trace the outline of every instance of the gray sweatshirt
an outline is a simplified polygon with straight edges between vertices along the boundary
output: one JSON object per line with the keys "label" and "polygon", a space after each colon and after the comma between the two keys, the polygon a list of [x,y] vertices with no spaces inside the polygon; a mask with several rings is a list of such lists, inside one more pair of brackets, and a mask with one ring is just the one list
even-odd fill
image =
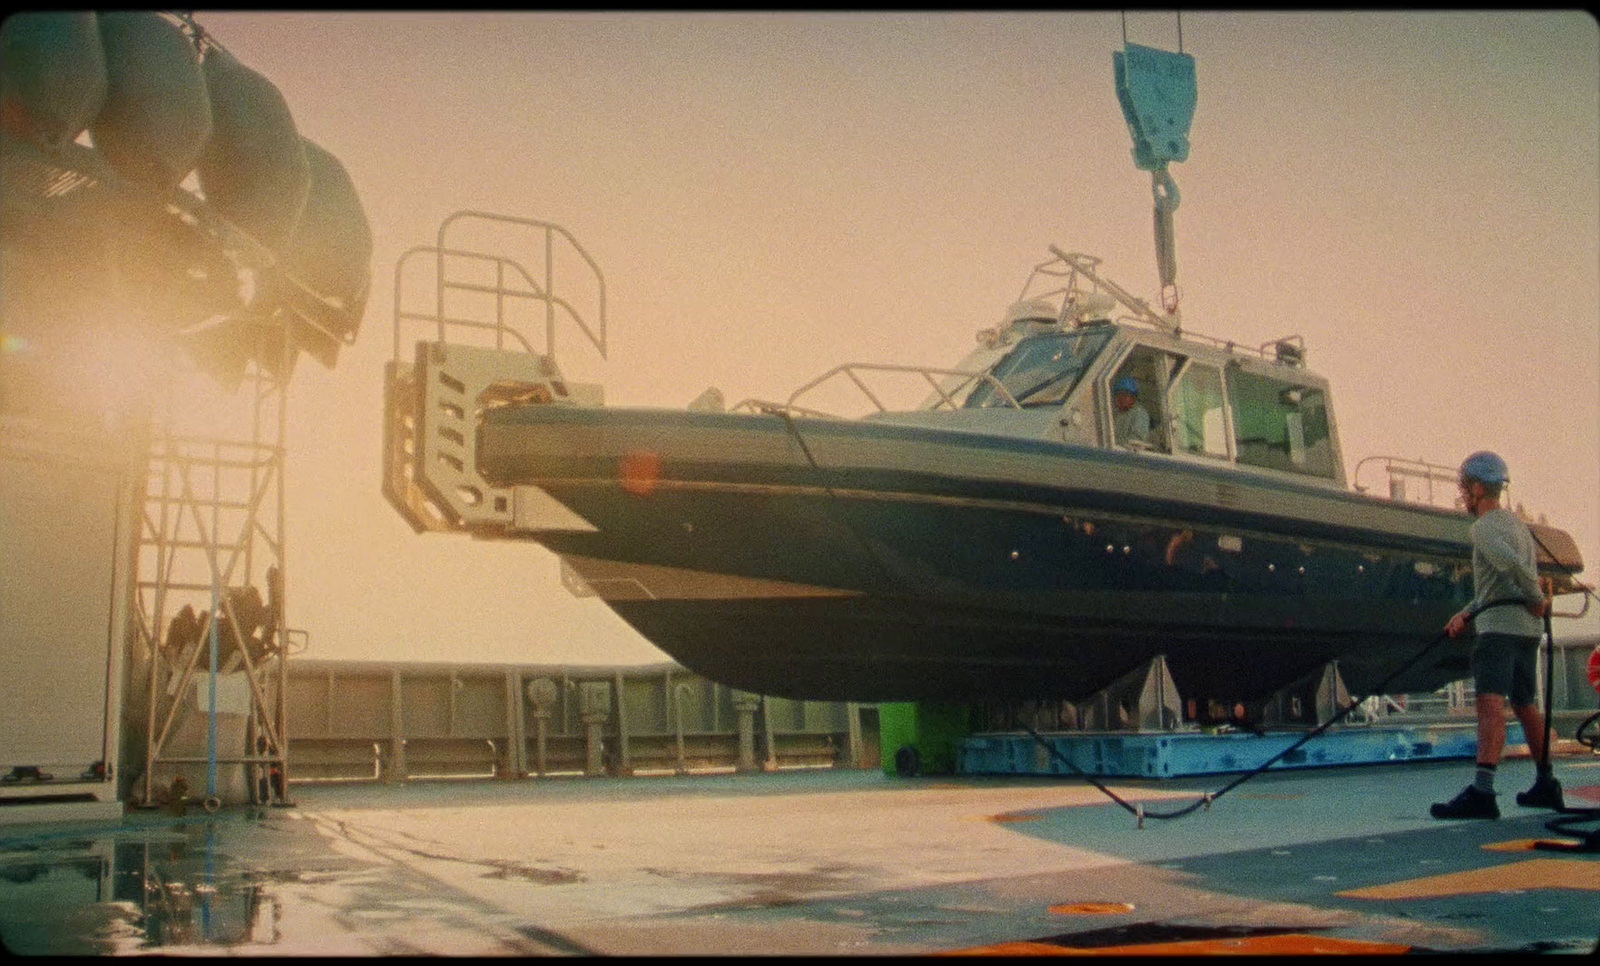
{"label": "gray sweatshirt", "polygon": [[[1483,514],[1470,527],[1475,595],[1471,607],[1477,608],[1488,602],[1506,598],[1519,598],[1531,604],[1541,599],[1542,594],[1538,584],[1534,543],[1526,525],[1507,509],[1498,507]],[[1473,619],[1473,626],[1478,634],[1489,632],[1537,637],[1543,633],[1543,621],[1520,606],[1505,605],[1488,609]]]}

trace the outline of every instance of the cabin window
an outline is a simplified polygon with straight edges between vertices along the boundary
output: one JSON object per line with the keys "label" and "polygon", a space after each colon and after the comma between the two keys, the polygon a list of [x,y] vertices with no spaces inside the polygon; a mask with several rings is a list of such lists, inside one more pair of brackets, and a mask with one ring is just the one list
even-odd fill
{"label": "cabin window", "polygon": [[1172,408],[1175,415],[1174,451],[1225,459],[1229,456],[1224,411],[1223,383],[1218,367],[1190,363],[1179,376],[1172,391]]}
{"label": "cabin window", "polygon": [[1238,368],[1229,368],[1227,378],[1228,397],[1232,405],[1238,462],[1245,464],[1335,479],[1325,395],[1321,390],[1247,372]]}
{"label": "cabin window", "polygon": [[[1003,385],[1017,403],[1025,407],[1060,404],[1075,388],[1090,364],[1105,346],[1111,335],[1111,328],[1101,328],[1040,335],[1024,339],[991,369],[990,374]],[[985,408],[1011,405],[988,380],[977,383],[963,404],[964,408]]]}

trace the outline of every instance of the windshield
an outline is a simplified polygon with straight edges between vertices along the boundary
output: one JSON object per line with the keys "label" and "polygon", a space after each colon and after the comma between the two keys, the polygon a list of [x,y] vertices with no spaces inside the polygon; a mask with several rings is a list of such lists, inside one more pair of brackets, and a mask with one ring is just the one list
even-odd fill
{"label": "windshield", "polygon": [[[989,371],[1023,407],[1059,404],[1070,394],[1092,362],[1109,340],[1112,331],[1109,326],[1034,336],[1023,340]],[[983,408],[1010,405],[991,383],[986,381],[977,384],[964,403],[964,408]]]}

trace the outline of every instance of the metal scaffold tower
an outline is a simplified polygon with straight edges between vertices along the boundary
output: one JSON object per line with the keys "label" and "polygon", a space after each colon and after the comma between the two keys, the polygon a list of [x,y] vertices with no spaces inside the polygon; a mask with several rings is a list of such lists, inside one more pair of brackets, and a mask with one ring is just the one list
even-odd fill
{"label": "metal scaffold tower", "polygon": [[[0,466],[9,491],[0,506],[0,585],[5,668],[31,692],[6,704],[1,725],[28,740],[4,742],[0,760],[22,798],[51,799],[69,770],[90,785],[117,783],[116,796],[147,805],[193,797],[218,808],[223,799],[284,802],[288,765],[283,669],[294,635],[284,627],[284,453],[286,383],[301,349],[330,369],[357,334],[370,287],[371,228],[350,174],[336,156],[299,132],[280,90],[228,51],[185,11],[34,11],[7,17],[0,29],[5,71],[5,123],[0,133],[4,301],[0,305]],[[101,703],[100,742],[64,726],[86,722]],[[84,662],[105,646],[105,675],[88,675]],[[219,429],[230,409],[241,409],[243,428]],[[153,380],[169,392],[165,411],[150,397]],[[103,679],[103,703],[80,684]],[[203,430],[183,428],[179,417],[198,419]],[[64,615],[106,614],[109,623]]]}
{"label": "metal scaffold tower", "polygon": [[[286,379],[257,364],[230,401],[240,427],[219,435],[186,433],[178,427],[181,384],[174,383],[165,410],[153,418],[144,503],[137,542],[135,659],[146,661],[144,774],[135,796],[146,807],[198,798],[211,811],[226,801],[286,805],[289,764],[286,698],[287,665],[290,654],[304,648],[304,633],[289,630],[284,624]],[[285,340],[285,361],[294,353]]]}

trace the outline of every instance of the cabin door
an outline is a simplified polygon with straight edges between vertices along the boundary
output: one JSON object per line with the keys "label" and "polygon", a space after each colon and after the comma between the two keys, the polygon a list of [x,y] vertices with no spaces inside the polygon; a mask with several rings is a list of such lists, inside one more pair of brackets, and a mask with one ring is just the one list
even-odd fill
{"label": "cabin door", "polygon": [[1105,386],[1110,405],[1109,441],[1115,447],[1140,451],[1171,452],[1170,413],[1166,402],[1172,379],[1185,360],[1183,356],[1144,345],[1136,345],[1112,374]]}
{"label": "cabin door", "polygon": [[1218,366],[1191,361],[1176,374],[1169,397],[1172,419],[1170,436],[1175,452],[1226,460],[1230,459],[1229,435],[1225,413],[1226,402],[1221,371]]}

